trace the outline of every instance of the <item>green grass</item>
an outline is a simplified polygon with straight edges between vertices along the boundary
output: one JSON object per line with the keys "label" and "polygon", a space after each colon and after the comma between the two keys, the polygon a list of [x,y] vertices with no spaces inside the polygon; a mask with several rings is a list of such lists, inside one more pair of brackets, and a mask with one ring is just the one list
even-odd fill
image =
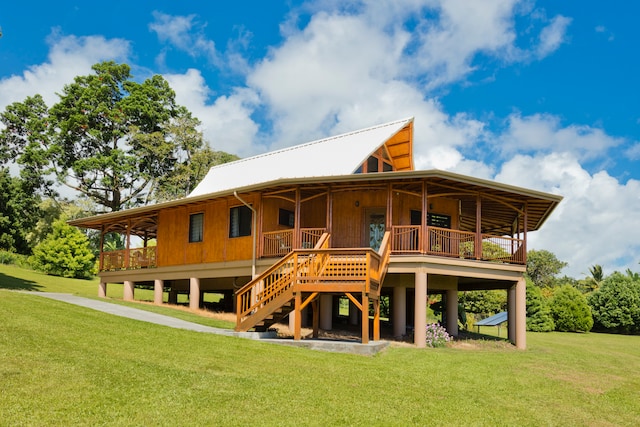
{"label": "green grass", "polygon": [[[0,289],[6,289],[61,293],[67,293],[85,297],[97,299],[98,279],[86,280],[62,278],[10,265],[0,265]],[[156,306],[131,302],[122,301],[123,289],[123,284],[107,284],[107,297],[111,299],[111,302],[161,314],[167,315],[207,326],[230,329],[234,327],[235,323],[203,316],[167,306]],[[153,290],[136,289],[135,294],[136,301],[153,301]],[[217,297],[209,293],[207,301],[212,301]],[[178,302],[184,302],[185,295],[180,295],[183,301],[179,297]],[[165,302],[168,297],[165,292]]]}
{"label": "green grass", "polygon": [[[32,295],[0,289],[0,425],[399,425],[637,425],[640,408],[640,337],[599,334],[528,333],[529,350],[520,351],[490,342],[452,348],[418,350],[411,347],[392,347],[373,357],[318,352],[260,342],[174,329],[118,317]],[[7,288],[7,271],[2,269],[0,288]]]}

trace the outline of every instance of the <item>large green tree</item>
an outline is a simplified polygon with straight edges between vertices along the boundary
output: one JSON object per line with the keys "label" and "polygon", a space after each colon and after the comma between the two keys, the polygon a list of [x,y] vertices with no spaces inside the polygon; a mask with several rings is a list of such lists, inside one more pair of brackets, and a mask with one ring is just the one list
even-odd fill
{"label": "large green tree", "polygon": [[567,264],[568,263],[558,260],[554,254],[546,250],[532,250],[527,252],[527,260],[526,271],[529,278],[539,287],[552,287],[556,285],[556,277]]}
{"label": "large green tree", "polygon": [[590,305],[592,309],[595,330],[619,333],[640,333],[640,279],[628,274],[623,274],[619,272],[614,272],[613,274],[602,281],[600,288],[590,295],[588,299]]}
{"label": "large green tree", "polygon": [[590,331],[594,323],[590,307],[584,295],[575,288],[569,285],[563,285],[555,289],[550,302],[550,308],[556,330],[566,332],[586,332]]}
{"label": "large green tree", "polygon": [[555,326],[547,300],[543,297],[541,289],[533,284],[532,280],[528,279],[526,281],[526,313],[527,311],[526,322],[527,330],[537,332],[549,332],[554,330]]}
{"label": "large green tree", "polygon": [[11,105],[0,115],[0,119],[5,126],[0,135],[0,163],[15,159],[22,167],[23,177],[35,188],[52,192],[52,176],[58,182],[74,189],[95,202],[101,211],[114,211],[153,200],[162,180],[175,175],[176,165],[188,165],[194,157],[207,156],[201,134],[194,128],[199,124],[185,108],[176,103],[174,92],[161,76],[155,75],[140,83],[133,80],[129,65],[110,62],[94,64],[92,74],[77,77],[59,93],[60,101],[49,109],[39,95]]}
{"label": "large green tree", "polygon": [[0,168],[0,250],[28,254],[32,251],[29,241],[29,234],[36,224],[40,216],[39,204],[41,199],[32,191],[31,186],[23,179],[11,176],[7,168]]}

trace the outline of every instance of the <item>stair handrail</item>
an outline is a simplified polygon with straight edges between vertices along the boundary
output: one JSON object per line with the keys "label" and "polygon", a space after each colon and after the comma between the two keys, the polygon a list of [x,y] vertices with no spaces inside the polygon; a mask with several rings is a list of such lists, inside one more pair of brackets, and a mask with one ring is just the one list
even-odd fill
{"label": "stair handrail", "polygon": [[[305,266],[309,267],[310,260],[309,251],[299,250],[294,250],[279,260],[262,273],[250,281],[235,292],[236,300],[236,312],[237,320],[236,324],[237,328],[245,317],[259,308],[264,306],[270,301],[290,288],[295,282],[298,272],[303,271]],[[328,248],[330,237],[330,233],[323,233],[316,245],[314,249]],[[288,271],[269,284],[270,286],[265,289],[265,281],[280,270],[287,269],[287,265],[290,266]],[[254,293],[253,300],[246,304],[246,300],[252,291]]]}

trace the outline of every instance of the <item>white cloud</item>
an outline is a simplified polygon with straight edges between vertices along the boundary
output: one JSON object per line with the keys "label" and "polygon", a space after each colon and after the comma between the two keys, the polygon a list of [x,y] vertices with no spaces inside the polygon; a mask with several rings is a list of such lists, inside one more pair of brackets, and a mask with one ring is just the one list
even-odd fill
{"label": "white cloud", "polygon": [[64,85],[72,82],[75,76],[91,73],[91,66],[98,62],[105,60],[125,61],[130,53],[130,42],[120,39],[106,39],[101,36],[88,36],[84,37],[70,36],[61,36],[55,30],[47,39],[50,49],[47,62],[29,67],[22,75],[16,75],[0,80],[0,110],[4,110],[7,105],[17,101],[23,101],[26,97],[38,94],[42,95],[47,105],[52,105],[60,99],[54,93],[62,91]]}
{"label": "white cloud", "polygon": [[631,268],[635,270],[640,259],[640,213],[640,181],[630,180],[624,185],[604,171],[591,175],[583,168],[575,157],[568,153],[528,156],[518,155],[503,165],[495,180],[511,184],[540,190],[562,195],[564,199],[539,231],[530,235],[530,249],[545,249],[555,253],[558,258],[570,263],[563,273],[579,279],[593,264],[600,264],[609,271]]}
{"label": "white cloud", "polygon": [[559,15],[552,19],[549,25],[541,30],[539,38],[539,44],[536,50],[537,56],[541,58],[545,57],[557,50],[561,44],[566,42],[566,31],[572,19]]}
{"label": "white cloud", "polygon": [[[155,11],[152,13],[155,21],[149,24],[149,29],[157,34],[159,40],[187,53],[193,57],[203,56],[209,59],[212,63],[216,64],[220,63],[219,55],[214,42],[206,38],[203,31],[204,26],[200,24],[196,21],[196,15],[180,16],[173,16]],[[164,51],[155,59],[159,64],[164,64]]]}
{"label": "white cloud", "polygon": [[210,91],[200,72],[194,69],[190,69],[184,74],[168,74],[164,76],[176,93],[176,101],[180,104],[185,106],[197,117],[201,120],[204,137],[213,149],[236,154],[242,157],[254,154],[256,149],[253,145],[256,141],[258,126],[250,117],[258,100],[254,92],[249,89],[237,88],[232,95],[217,97],[213,103],[209,103]]}
{"label": "white cloud", "polygon": [[562,128],[560,117],[541,113],[523,117],[519,114],[512,114],[507,120],[507,129],[497,140],[499,150],[503,157],[509,157],[516,153],[531,153],[540,152],[547,153],[552,151],[569,152],[582,161],[587,161],[603,157],[610,149],[620,145],[625,141],[621,138],[617,138],[607,135],[602,129],[584,125],[572,124]]}

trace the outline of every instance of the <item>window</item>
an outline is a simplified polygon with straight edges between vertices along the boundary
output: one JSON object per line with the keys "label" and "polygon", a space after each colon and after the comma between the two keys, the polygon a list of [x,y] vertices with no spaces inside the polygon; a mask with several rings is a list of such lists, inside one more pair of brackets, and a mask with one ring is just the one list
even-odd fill
{"label": "window", "polygon": [[293,228],[294,226],[294,212],[284,209],[280,208],[279,211],[279,225],[281,225]]}
{"label": "window", "polygon": [[252,211],[248,206],[238,206],[230,209],[230,216],[229,237],[231,238],[251,235]]}
{"label": "window", "polygon": [[[430,226],[451,229],[451,216],[442,214],[433,213],[427,212],[427,225]],[[421,225],[422,221],[421,220],[422,215],[421,211],[415,210],[411,210],[410,217],[411,225]]]}
{"label": "window", "polygon": [[367,167],[367,172],[370,173],[378,172],[378,158],[372,156],[368,158]]}
{"label": "window", "polygon": [[203,242],[203,224],[204,214],[202,213],[190,214],[189,225],[189,243],[196,242]]}

